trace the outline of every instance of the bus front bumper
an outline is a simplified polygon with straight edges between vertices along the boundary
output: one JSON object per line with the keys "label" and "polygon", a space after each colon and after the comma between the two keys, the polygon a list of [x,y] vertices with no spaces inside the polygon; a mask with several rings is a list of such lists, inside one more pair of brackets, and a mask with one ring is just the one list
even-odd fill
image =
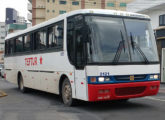
{"label": "bus front bumper", "polygon": [[126,99],[139,97],[148,96],[156,95],[158,92],[160,84],[160,81],[152,81],[148,82],[140,82],[128,83],[110,84],[88,84],[88,93],[89,101],[96,101],[113,100]]}

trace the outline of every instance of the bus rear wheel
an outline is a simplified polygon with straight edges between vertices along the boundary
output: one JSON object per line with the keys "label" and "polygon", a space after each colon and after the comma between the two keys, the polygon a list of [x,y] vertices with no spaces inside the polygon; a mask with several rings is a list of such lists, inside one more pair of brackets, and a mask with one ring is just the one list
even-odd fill
{"label": "bus rear wheel", "polygon": [[19,80],[18,85],[19,89],[22,93],[26,93],[27,91],[27,89],[24,85],[24,83],[22,75],[21,74],[19,78],[18,82]]}
{"label": "bus rear wheel", "polygon": [[72,90],[71,85],[68,79],[66,77],[64,81],[63,80],[62,89],[62,99],[65,105],[69,106],[73,106],[75,101],[72,97]]}

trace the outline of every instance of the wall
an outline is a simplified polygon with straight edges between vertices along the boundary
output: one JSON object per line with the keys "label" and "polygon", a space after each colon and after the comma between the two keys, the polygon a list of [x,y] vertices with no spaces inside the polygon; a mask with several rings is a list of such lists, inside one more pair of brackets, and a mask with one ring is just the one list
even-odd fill
{"label": "wall", "polygon": [[159,16],[163,14],[165,14],[165,11],[163,10],[154,10],[150,11],[143,12],[141,13],[146,14],[150,16],[151,18],[151,20],[152,28],[155,29],[159,27]]}
{"label": "wall", "polygon": [[[65,0],[67,1],[67,4],[60,4],[59,1],[61,0],[55,0],[55,2],[52,1],[54,0],[49,0],[49,3],[48,0],[33,0],[32,3],[32,9],[33,7],[32,14],[33,17],[32,21],[33,25],[35,25],[50,19],[55,17],[59,15],[60,13],[60,11],[65,11],[67,12],[79,9],[89,9],[87,8],[94,9],[108,9],[117,10],[121,10],[125,11],[126,10],[126,6],[120,6],[120,3],[127,3],[133,1],[131,0]],[[72,5],[72,1],[78,1],[79,3],[79,5]],[[114,3],[114,6],[108,6],[109,1],[110,3]]]}

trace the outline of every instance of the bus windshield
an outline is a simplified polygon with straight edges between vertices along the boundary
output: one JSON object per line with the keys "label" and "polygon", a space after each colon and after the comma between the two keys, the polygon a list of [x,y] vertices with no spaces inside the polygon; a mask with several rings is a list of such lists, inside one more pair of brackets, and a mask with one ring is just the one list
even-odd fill
{"label": "bus windshield", "polygon": [[158,62],[158,57],[154,35],[151,28],[150,22],[147,20],[130,19],[122,18],[103,17],[97,16],[86,16],[85,19],[87,25],[89,30],[87,48],[88,48],[87,53],[88,51],[88,63],[134,63],[132,62],[145,63]]}

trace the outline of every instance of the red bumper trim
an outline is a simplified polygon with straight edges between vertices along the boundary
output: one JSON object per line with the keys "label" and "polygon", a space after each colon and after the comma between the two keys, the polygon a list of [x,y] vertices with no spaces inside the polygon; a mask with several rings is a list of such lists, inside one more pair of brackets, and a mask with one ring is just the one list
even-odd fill
{"label": "red bumper trim", "polygon": [[[89,101],[98,101],[109,100],[126,99],[139,97],[148,96],[156,95],[158,92],[160,84],[160,81],[152,81],[148,82],[141,82],[129,83],[111,84],[102,84],[100,85],[88,84],[88,96]],[[110,92],[107,92],[108,91]]]}

